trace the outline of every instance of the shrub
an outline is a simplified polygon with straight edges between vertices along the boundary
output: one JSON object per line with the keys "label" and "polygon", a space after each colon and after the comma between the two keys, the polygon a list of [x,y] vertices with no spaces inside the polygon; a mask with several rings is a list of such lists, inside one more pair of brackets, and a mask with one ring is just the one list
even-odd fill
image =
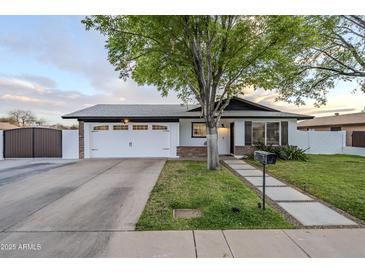
{"label": "shrub", "polygon": [[308,160],[308,156],[305,153],[306,149],[302,149],[295,146],[289,146],[291,145],[285,146],[280,146],[264,145],[263,143],[259,143],[255,145],[255,146],[257,150],[267,151],[268,152],[275,153],[279,159],[284,160],[295,160],[304,161]]}

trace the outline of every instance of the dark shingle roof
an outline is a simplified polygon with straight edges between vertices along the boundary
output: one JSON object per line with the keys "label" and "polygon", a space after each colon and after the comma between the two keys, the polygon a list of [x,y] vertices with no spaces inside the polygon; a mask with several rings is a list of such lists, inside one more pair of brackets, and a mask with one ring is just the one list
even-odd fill
{"label": "dark shingle roof", "polygon": [[[201,113],[200,111],[190,111],[197,108],[199,106],[193,105],[188,106],[175,104],[175,105],[162,104],[158,105],[130,104],[99,104],[62,116],[62,117],[66,119],[109,118],[114,118],[118,117],[123,118],[123,117],[130,118],[137,117],[141,118],[156,117],[187,118],[195,118],[200,117]],[[289,118],[308,119],[313,118],[310,116],[276,111],[246,110],[226,110],[222,116],[223,117],[260,117]]]}
{"label": "dark shingle roof", "polygon": [[98,104],[63,116],[63,118],[76,117],[117,117],[121,116],[132,117],[150,117],[171,116],[173,117],[182,115],[184,113],[189,109],[196,107],[195,105],[188,108],[182,105],[166,105],[168,104],[160,105],[126,104]]}

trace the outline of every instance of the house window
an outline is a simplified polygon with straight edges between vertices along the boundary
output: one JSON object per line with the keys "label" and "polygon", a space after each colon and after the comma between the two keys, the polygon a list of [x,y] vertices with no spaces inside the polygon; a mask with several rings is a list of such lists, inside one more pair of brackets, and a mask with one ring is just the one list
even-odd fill
{"label": "house window", "polygon": [[280,145],[280,139],[279,141],[280,135],[279,122],[268,122],[266,125],[266,144],[269,145]]}
{"label": "house window", "polygon": [[193,122],[192,125],[192,138],[205,138],[207,133],[206,124],[201,122]]}
{"label": "house window", "polygon": [[341,131],[341,127],[331,127],[330,130],[333,131]]}
{"label": "house window", "polygon": [[260,143],[267,145],[288,145],[288,121],[276,122],[257,122],[245,121],[245,145],[254,145]]}
{"label": "house window", "polygon": [[128,130],[128,125],[113,125],[113,130]]}
{"label": "house window", "polygon": [[133,130],[148,130],[148,125],[133,125]]}
{"label": "house window", "polygon": [[109,130],[109,126],[107,125],[98,125],[100,126],[95,126],[94,125],[93,130],[101,130],[99,131],[105,130]]}
{"label": "house window", "polygon": [[152,130],[164,130],[164,131],[168,130],[168,127],[163,125],[152,125]]}
{"label": "house window", "polygon": [[260,143],[265,143],[265,123],[261,122],[253,122],[252,125],[252,142],[254,145]]}

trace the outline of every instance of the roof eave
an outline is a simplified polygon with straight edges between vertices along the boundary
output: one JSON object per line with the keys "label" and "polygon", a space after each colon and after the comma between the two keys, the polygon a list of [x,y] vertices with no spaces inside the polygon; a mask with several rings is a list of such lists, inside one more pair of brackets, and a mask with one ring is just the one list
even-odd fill
{"label": "roof eave", "polygon": [[[62,116],[63,119],[76,119],[81,120],[94,119],[122,119],[126,117],[133,119],[191,119],[202,118],[202,116],[198,115],[194,116]],[[274,118],[279,119],[283,118],[284,119],[293,119],[302,120],[313,119],[313,116],[296,115],[280,116],[274,116],[270,115],[264,116],[259,116],[239,115],[235,115],[229,116],[222,114],[222,118],[267,118],[273,119]]]}

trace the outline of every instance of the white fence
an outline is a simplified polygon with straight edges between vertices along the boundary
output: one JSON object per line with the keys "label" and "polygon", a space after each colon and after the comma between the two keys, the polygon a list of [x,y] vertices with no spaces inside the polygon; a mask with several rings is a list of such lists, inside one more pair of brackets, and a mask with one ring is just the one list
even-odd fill
{"label": "white fence", "polygon": [[364,156],[365,158],[365,148],[355,147],[343,147],[343,152],[341,153],[345,154],[349,154],[353,155]]}
{"label": "white fence", "polygon": [[3,160],[3,150],[4,152],[3,143],[4,145],[3,138],[3,132],[4,131],[0,130],[0,160]]}
{"label": "white fence", "polygon": [[62,158],[65,159],[78,159],[79,157],[79,143],[78,130],[62,130]]}
{"label": "white fence", "polygon": [[346,137],[344,131],[303,131],[297,130],[295,134],[296,134],[293,145],[295,145],[303,149],[308,149],[306,152],[310,154],[338,154],[342,153],[342,149],[345,145]]}
{"label": "white fence", "polygon": [[365,148],[350,147],[346,147],[346,131],[301,131],[297,130],[293,139],[292,145],[295,145],[303,149],[306,149],[306,153],[311,154],[347,154],[365,156]]}

